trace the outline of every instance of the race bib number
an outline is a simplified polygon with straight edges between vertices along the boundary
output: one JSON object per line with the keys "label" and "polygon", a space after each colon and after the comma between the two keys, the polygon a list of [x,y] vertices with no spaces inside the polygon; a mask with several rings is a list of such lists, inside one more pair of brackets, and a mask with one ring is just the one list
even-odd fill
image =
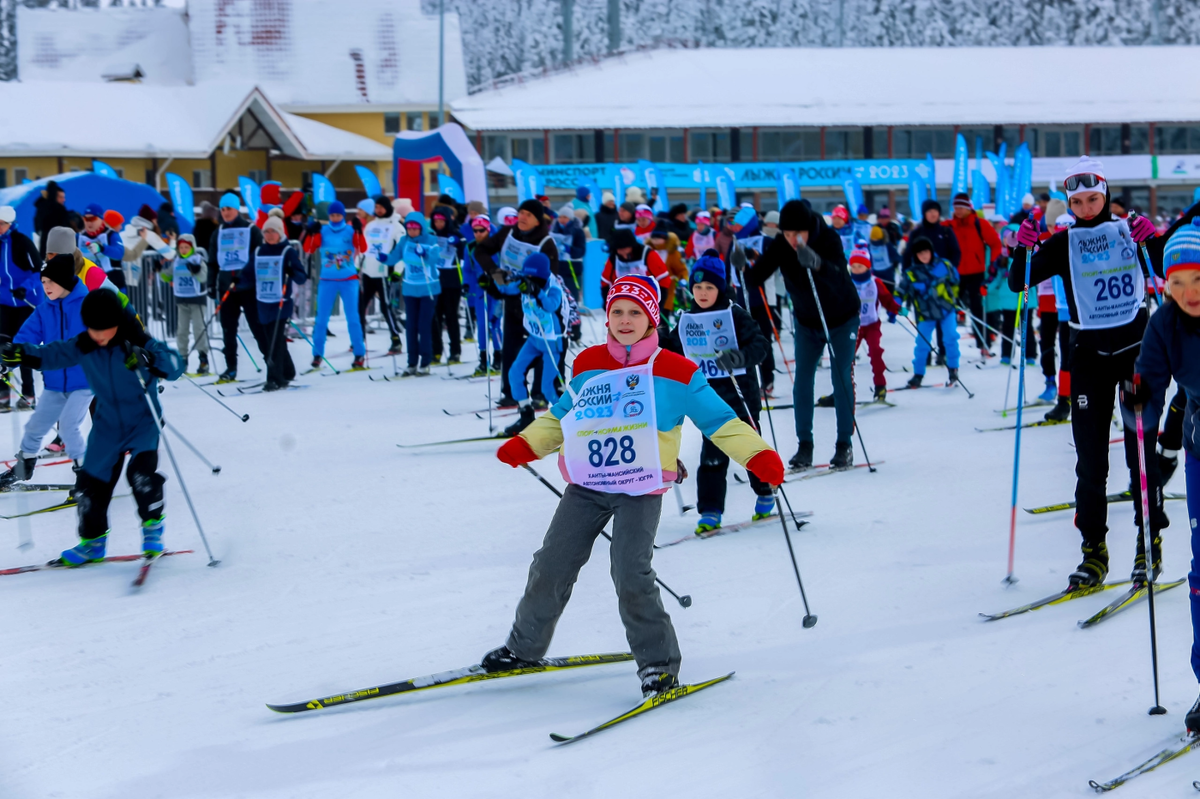
{"label": "race bib number", "polygon": [[456,262],[457,253],[455,247],[449,238],[445,237],[438,237],[438,241],[440,249],[441,261],[439,268],[444,269],[452,269],[456,267]]}
{"label": "race bib number", "polygon": [[573,405],[561,422],[564,439],[562,451],[568,474],[574,484],[600,492],[639,495],[651,493],[662,488],[662,467],[660,461],[653,386],[653,363],[657,353],[647,364],[603,373],[587,381],[577,393],[571,392]]}
{"label": "race bib number", "polygon": [[188,268],[187,261],[177,256],[173,269],[172,281],[175,296],[181,298],[192,298],[202,296],[204,292],[195,276]]}
{"label": "race bib number", "polygon": [[502,269],[512,274],[518,274],[522,269],[525,261],[530,254],[539,250],[541,246],[518,241],[510,232],[500,250],[498,262]]}
{"label": "race bib number", "polygon": [[229,228],[220,230],[218,237],[218,260],[219,268],[223,271],[232,271],[242,268],[249,261],[250,233],[250,228]]}
{"label": "race bib number", "polygon": [[646,255],[644,250],[641,260],[637,261],[625,261],[615,258],[615,273],[618,278],[633,275],[644,276],[648,275],[648,268],[646,265]]}
{"label": "race bib number", "polygon": [[279,303],[284,297],[283,274],[283,254],[275,256],[258,255],[255,262],[256,284],[256,299],[261,302],[268,303]]}
{"label": "race bib number", "polygon": [[[679,335],[686,357],[696,363],[700,370],[709,379],[730,377],[729,373],[717,366],[716,358],[721,352],[737,348],[737,342],[732,311],[729,307],[720,311],[682,314],[679,324]],[[742,375],[746,373],[745,368],[734,370],[733,375]]]}
{"label": "race bib number", "polygon": [[381,225],[369,226],[365,233],[365,237],[367,244],[367,255],[382,263],[386,261],[388,256],[387,247],[389,236],[389,232],[386,226]]}
{"label": "race bib number", "polygon": [[1081,329],[1103,329],[1121,326],[1133,320],[1140,310],[1144,297],[1145,285],[1136,256],[1136,247],[1124,222],[1110,221],[1091,228],[1070,228],[1068,235],[1072,286],[1078,318],[1077,323]]}

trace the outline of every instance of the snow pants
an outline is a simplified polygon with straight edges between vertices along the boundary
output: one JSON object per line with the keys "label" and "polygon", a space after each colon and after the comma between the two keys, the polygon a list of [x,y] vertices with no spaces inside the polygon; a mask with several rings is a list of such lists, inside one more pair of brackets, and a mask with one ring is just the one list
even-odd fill
{"label": "snow pants", "polygon": [[432,351],[434,356],[441,357],[443,353],[443,329],[447,332],[449,339],[449,348],[448,359],[461,359],[461,337],[459,316],[462,294],[462,283],[458,269],[439,269],[439,276],[441,291],[436,300],[434,316],[432,322]]}
{"label": "snow pants", "polygon": [[501,305],[499,301],[485,295],[481,297],[471,298],[468,301],[474,313],[477,330],[477,341],[480,353],[480,362],[482,366],[486,366],[487,353],[488,347],[487,343],[490,337],[493,359],[501,353]]}
{"label": "snow pants", "polygon": [[927,357],[931,352],[931,343],[936,331],[940,334],[941,341],[946,347],[946,367],[958,369],[960,361],[959,337],[956,325],[956,313],[948,310],[941,320],[923,320],[917,323],[918,335],[916,339],[913,364],[914,374],[925,375]]}
{"label": "snow pants", "polygon": [[1056,340],[1058,336],[1059,318],[1057,312],[1039,312],[1039,327],[1038,331],[1040,351],[1040,361],[1044,378],[1054,379],[1057,373],[1056,368]]}
{"label": "snow pants", "polygon": [[428,367],[432,360],[432,326],[437,296],[405,296],[406,334],[408,351],[407,355],[409,368],[419,366]]}
{"label": "snow pants", "polygon": [[[856,315],[848,321],[829,330],[832,341],[831,377],[836,415],[837,443],[851,443],[854,430],[855,397],[852,368],[860,318]],[[813,443],[813,425],[816,370],[826,346],[823,329],[810,329],[797,323],[794,336],[796,373],[793,394],[796,431],[799,442]]]}
{"label": "snow pants", "polygon": [[881,343],[881,322],[877,321],[871,324],[859,327],[855,352],[865,339],[873,376],[873,383],[874,387],[886,386],[886,367],[883,357],[883,349]]}
{"label": "snow pants", "polygon": [[[700,457],[700,465],[697,476],[697,487],[698,491],[697,510],[699,514],[711,513],[724,514],[727,488],[727,473],[730,457],[704,436]],[[752,472],[747,471],[751,486],[756,496],[772,496],[772,489]],[[756,415],[754,425],[757,430],[758,420]],[[742,414],[737,415],[745,421]]]}
{"label": "snow pants", "polygon": [[[1001,341],[1001,358],[1012,358],[1014,354],[1014,342],[1018,340],[1016,335],[1017,327],[1017,319],[1016,310],[1001,310],[1002,321],[999,327],[1004,337]],[[1025,333],[1022,337],[1027,353],[1031,353],[1031,344],[1033,340],[1033,324],[1032,313],[1028,319]]]}
{"label": "snow pants", "polygon": [[257,301],[253,291],[229,292],[220,306],[219,315],[223,333],[224,347],[223,352],[227,370],[237,373],[238,333],[240,314],[244,312],[251,332],[261,352],[265,355],[268,345],[263,338],[263,331],[257,315]]}
{"label": "snow pants", "polygon": [[617,594],[619,611],[640,677],[656,670],[678,675],[681,657],[675,629],[663,605],[652,566],[653,545],[661,513],[662,495],[634,496],[604,493],[568,484],[540,548],[533,556],[525,591],[517,607],[515,620],[506,646],[521,659],[536,660],[546,656],[557,623],[571,595],[578,573],[591,556],[594,542],[609,520],[613,519],[610,571]]}
{"label": "snow pants", "polygon": [[1193,632],[1193,643],[1191,657],[1191,663],[1194,674],[1200,681],[1200,528],[1197,523],[1200,518],[1200,461],[1190,453],[1185,453],[1185,473],[1187,493],[1187,505],[1193,558],[1188,578],[1190,590],[1190,603]]}
{"label": "snow pants", "polygon": [[196,351],[203,355],[206,360],[209,352],[209,345],[206,325],[207,321],[207,303],[194,303],[176,302],[177,322],[176,341],[179,354],[184,360],[186,370],[187,360],[190,353],[189,337],[194,338]]}
{"label": "snow pants", "polygon": [[82,462],[86,452],[86,441],[81,428],[94,394],[88,389],[78,389],[70,392],[44,390],[26,426],[20,447],[21,451],[33,457],[40,451],[44,438],[57,422],[60,426],[59,432],[65,444],[68,456],[74,460]]}
{"label": "snow pants", "polygon": [[353,353],[356,357],[366,355],[363,340],[363,331],[356,311],[358,307],[359,285],[357,278],[349,280],[321,280],[318,290],[318,301],[317,317],[312,333],[314,358],[324,356],[328,325],[335,300],[341,296],[343,313],[346,319]]}
{"label": "snow pants", "polygon": [[[91,540],[105,534],[109,529],[107,511],[126,456],[123,452],[117,459],[108,480],[101,480],[82,469],[77,473],[78,519],[79,538]],[[166,478],[157,472],[158,462],[158,451],[143,451],[137,453],[130,459],[126,477],[131,487],[139,515],[143,522],[162,517],[164,509],[163,488]]]}
{"label": "snow pants", "polygon": [[509,382],[512,392],[512,397],[519,402],[528,399],[529,393],[526,384],[526,373],[535,360],[540,358],[542,362],[540,373],[541,394],[549,404],[553,405],[559,397],[554,385],[558,372],[559,346],[554,342],[529,335],[520,349],[509,373]]}

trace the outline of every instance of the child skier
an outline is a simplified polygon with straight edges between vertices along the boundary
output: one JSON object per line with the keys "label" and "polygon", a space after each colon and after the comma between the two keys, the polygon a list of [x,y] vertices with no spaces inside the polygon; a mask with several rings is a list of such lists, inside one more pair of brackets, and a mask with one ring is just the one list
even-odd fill
{"label": "child skier", "polygon": [[[12,467],[0,475],[0,488],[6,488],[18,481],[29,480],[46,434],[57,422],[63,443],[77,473],[83,464],[86,447],[81,427],[93,397],[82,369],[76,365],[65,369],[45,371],[43,375],[43,391],[41,399],[28,422]],[[73,256],[65,254],[55,256],[42,267],[41,278],[46,300],[39,304],[14,338],[15,343],[36,345],[71,338],[85,331],[81,316],[81,307],[89,289],[75,276]]]}
{"label": "child skier", "polygon": [[208,282],[207,253],[202,249],[197,249],[195,237],[191,234],[183,234],[178,237],[172,263],[164,267],[160,274],[163,280],[172,284],[177,310],[177,320],[176,342],[179,355],[186,360],[189,353],[189,330],[194,337],[199,358],[198,375],[206,375],[209,371],[209,345],[207,333],[207,288]]}
{"label": "child skier", "polygon": [[406,332],[408,351],[408,367],[401,376],[429,376],[433,352],[433,320],[438,296],[441,290],[439,268],[441,253],[437,238],[430,232],[425,217],[415,210],[405,217],[406,236],[397,250],[393,252],[392,259],[398,258],[404,262],[402,289],[405,306]]}
{"label": "child skier", "polygon": [[542,359],[541,380],[541,392],[547,403],[553,405],[559,398],[554,384],[556,378],[560,377],[558,360],[563,341],[564,320],[562,316],[564,296],[559,280],[551,274],[549,260],[542,252],[533,252],[525,259],[518,283],[497,284],[497,290],[504,294],[520,293],[524,326],[528,335],[509,371],[509,383],[520,410],[520,418],[504,430],[504,436],[514,436],[534,422],[534,410],[526,386],[525,375],[535,359]]}
{"label": "child skier", "polygon": [[[663,349],[684,355],[697,364],[709,378],[709,384],[742,421],[748,422],[758,429],[761,401],[755,367],[771,349],[769,342],[750,313],[732,302],[726,293],[725,266],[716,255],[704,255],[694,264],[690,278],[692,303],[663,345]],[[710,438],[704,437],[700,457],[697,509],[700,516],[695,532],[701,534],[720,527],[725,504],[729,458]],[[772,488],[751,472],[750,483],[757,497],[753,514],[755,520],[767,517],[775,507]]]}
{"label": "child skier", "polygon": [[490,218],[485,214],[480,214],[470,221],[474,239],[464,247],[463,268],[464,285],[468,301],[476,321],[480,363],[473,376],[477,377],[489,375],[488,342],[490,337],[493,360],[491,369],[496,370],[499,365],[501,348],[500,329],[501,302],[493,299],[482,287],[480,283],[485,274],[475,255],[475,248],[492,234]]}
{"label": "child skier", "polygon": [[[351,369],[362,369],[365,365],[365,351],[362,328],[357,314],[359,285],[354,255],[365,251],[365,242],[345,220],[345,206],[335,199],[328,207],[329,223],[322,228],[321,223],[315,220],[310,223],[304,246],[306,253],[320,250],[321,270],[317,302],[317,318],[312,335],[313,351],[312,370],[318,369],[322,366],[329,321],[335,300],[341,298],[354,357]],[[270,345],[264,334],[263,347],[269,349]]]}
{"label": "child skier", "polygon": [[711,224],[711,214],[706,211],[699,211],[695,216],[696,230],[692,232],[688,240],[684,255],[686,259],[693,261],[698,259],[706,250],[716,248],[716,236]]}
{"label": "child skier", "polygon": [[904,271],[899,289],[901,297],[912,304],[917,318],[917,333],[913,363],[914,375],[908,382],[908,388],[919,388],[922,383],[933,337],[939,329],[946,348],[946,362],[948,369],[947,385],[957,381],[960,356],[956,323],[955,289],[958,283],[958,273],[949,261],[935,256],[932,241],[923,237],[919,237],[909,245],[912,255],[911,263]]}
{"label": "child skier", "polygon": [[881,303],[888,312],[888,321],[894,324],[897,314],[903,314],[902,309],[889,290],[884,280],[872,273],[872,258],[867,250],[859,248],[851,253],[849,268],[861,302],[860,321],[856,343],[856,352],[859,345],[866,339],[873,376],[874,386],[873,398],[878,402],[887,398],[886,370],[881,343],[881,324],[878,307]]}
{"label": "child skier", "polygon": [[96,407],[83,465],[77,476],[80,544],[63,552],[56,565],[77,566],[104,559],[108,529],[107,510],[127,452],[131,457],[126,473],[142,522],[142,552],[153,557],[163,553],[163,476],[157,473],[159,431],[146,403],[148,397],[161,417],[156,377],[177,380],[184,370],[180,357],[163,343],[149,337],[133,315],[124,309],[115,291],[98,290],[87,293],[79,311],[87,332],[42,345],[9,343],[0,348],[0,361],[10,368],[26,362],[32,368],[51,371],[80,366],[96,398]]}
{"label": "child skier", "polygon": [[[267,378],[263,391],[283,390],[296,375],[295,367],[287,348],[287,324],[292,312],[293,286],[307,282],[307,273],[295,248],[288,242],[282,220],[271,216],[262,227],[263,244],[255,251],[254,272],[244,276],[238,281],[254,284],[258,316],[268,343],[268,351],[264,354],[267,364]],[[347,313],[352,315],[352,310],[348,308]]]}
{"label": "child skier", "polygon": [[[696,365],[679,355],[659,349],[657,328],[661,320],[656,292],[640,277],[623,277],[613,283],[606,302],[609,336],[606,344],[588,348],[577,356],[569,388],[552,409],[498,449],[497,458],[515,468],[560,449],[559,466],[569,483],[531,568],[507,643],[484,656],[482,666],[490,672],[532,666],[545,655],[580,569],[590,555],[594,541],[609,519],[613,519],[611,569],[627,639],[636,660],[645,698],[677,686],[681,657],[674,627],[662,604],[651,563],[663,492],[675,477],[681,427],[685,417],[738,462],[771,486],[784,482],[782,460],[711,388]],[[623,432],[607,435],[615,422]]]}

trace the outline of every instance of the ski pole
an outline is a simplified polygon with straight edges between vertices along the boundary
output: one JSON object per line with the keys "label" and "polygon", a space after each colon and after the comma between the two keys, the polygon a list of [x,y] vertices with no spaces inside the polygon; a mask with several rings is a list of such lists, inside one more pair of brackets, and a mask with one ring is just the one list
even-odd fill
{"label": "ski pole", "polygon": [[[1006,389],[1002,417],[1006,418],[1009,401],[1012,374],[1012,370],[1010,367],[1006,380]],[[1021,303],[1022,299],[1019,294],[1017,306],[1017,315],[1015,321],[1018,325],[1021,318]],[[1018,368],[1024,369],[1023,359],[1020,357],[1022,350],[1018,349]],[[1025,331],[1014,328],[1014,336],[1020,335],[1022,341],[1025,336]],[[1017,342],[1011,339],[1013,348],[1017,349]]]}
{"label": "ski pole", "polygon": [[219,474],[222,468],[218,465],[214,466],[197,448],[172,425],[164,420],[164,426],[176,435],[185,446],[189,449],[203,462],[208,466],[214,475]]}
{"label": "ski pole", "polygon": [[[656,575],[655,579],[656,583],[674,597],[682,607],[686,608],[691,606],[692,602],[690,595],[679,596],[660,579]],[[530,473],[557,496],[561,499],[563,498],[563,493],[550,483],[541,475],[526,463],[521,466]],[[609,534],[601,530],[600,533],[611,543],[613,539]]]}
{"label": "ski pole", "polygon": [[968,308],[960,303],[956,303],[956,309],[962,312],[973,321],[985,329],[997,334],[1002,339],[1007,341],[1011,344],[1015,344],[1014,340],[995,328],[988,324],[983,320],[978,317],[974,316]]}
{"label": "ski pole", "polygon": [[[183,493],[207,553],[210,559],[207,565],[213,568],[221,562],[215,559],[183,478],[173,454],[168,438],[163,434],[161,438],[167,450],[173,469],[180,484]],[[150,396],[146,381],[142,377],[138,369],[133,369],[134,375],[143,389],[143,397],[160,432],[164,428],[163,422]]]}
{"label": "ski pole", "polygon": [[1028,313],[1028,300],[1033,248],[1026,248],[1024,289],[1018,307],[1019,312],[1018,321],[1020,332],[1020,367],[1018,392],[1020,398],[1016,412],[1016,433],[1014,451],[1014,462],[1012,488],[1012,499],[1008,561],[1008,570],[1004,583],[1009,586],[1018,581],[1014,574],[1015,537],[1018,501],[1020,449],[1025,392],[1025,370],[1024,365],[1026,346],[1026,317]]}
{"label": "ski pole", "polygon": [[[315,348],[310,338],[289,318],[288,322],[301,336],[308,343]],[[324,355],[320,355],[321,359],[332,369],[335,374],[340,374],[340,371],[333,366]]]}
{"label": "ski pole", "polygon": [[[919,337],[933,352],[936,349],[929,340],[911,320],[905,315],[903,317],[915,333],[915,337]],[[956,379],[956,383],[967,393],[969,398],[973,398],[974,394],[970,391],[960,379]]]}
{"label": "ski pole", "polygon": [[685,505],[683,500],[682,493],[679,487],[678,483],[673,485],[673,492],[676,498],[680,516],[684,516],[688,510],[692,509],[696,506],[690,505]]}
{"label": "ski pole", "polygon": [[[1155,704],[1149,711],[1149,715],[1164,715],[1168,711],[1160,705],[1157,655],[1156,622],[1154,599],[1154,584],[1153,531],[1149,534],[1150,541],[1148,547],[1146,530],[1150,527],[1150,507],[1146,466],[1145,445],[1143,419],[1143,405],[1136,405],[1134,411],[1137,437],[1140,493],[1142,523],[1139,527],[1139,539],[1147,561],[1147,593],[1149,609],[1150,632]],[[1133,381],[1135,390],[1140,387],[1141,375],[1133,374]]]}
{"label": "ski pole", "polygon": [[185,379],[199,390],[206,396],[237,417],[243,422],[249,421],[249,414],[240,414],[234,410],[220,399],[206,391],[201,385],[197,383],[191,378],[184,375]]}
{"label": "ski pole", "polygon": [[[1146,283],[1146,293],[1151,295],[1151,286],[1153,286],[1153,291],[1152,295],[1154,299],[1156,307],[1161,307],[1162,301],[1158,294],[1158,287],[1155,281],[1152,265],[1152,261],[1147,248],[1143,241],[1139,246],[1143,258],[1142,267],[1144,279]],[[1139,214],[1135,211],[1131,211],[1129,215],[1131,220],[1138,218]],[[1149,314],[1149,302],[1147,301],[1147,310]]]}
{"label": "ski pole", "polygon": [[237,338],[246,354],[255,368],[257,373],[261,373],[262,369],[258,365],[256,361],[253,357],[249,347],[247,346],[239,333],[237,334]]}
{"label": "ski pole", "polygon": [[773,315],[770,312],[770,308],[767,304],[765,290],[761,284],[758,288],[764,304],[767,308],[767,312],[774,337],[781,354],[781,359],[784,364],[790,380],[794,383],[795,379],[790,370],[784,349],[783,348],[779,332],[775,324]]}
{"label": "ski pole", "polygon": [[[836,371],[832,341],[824,315],[811,269],[805,269],[808,277],[829,352],[831,364],[831,371]],[[860,443],[869,471],[874,473],[877,469],[872,465],[856,419],[853,424]],[[851,403],[855,401],[854,393],[851,388],[844,385],[845,381],[839,375],[839,380]]]}
{"label": "ski pole", "polygon": [[[383,310],[385,319],[389,324],[389,333],[394,334],[394,322],[391,316],[391,303],[389,287],[388,286],[389,278],[385,275],[381,280],[384,302],[385,306]],[[395,347],[391,347],[391,356],[393,363],[393,377],[398,377],[400,374],[396,360]]]}

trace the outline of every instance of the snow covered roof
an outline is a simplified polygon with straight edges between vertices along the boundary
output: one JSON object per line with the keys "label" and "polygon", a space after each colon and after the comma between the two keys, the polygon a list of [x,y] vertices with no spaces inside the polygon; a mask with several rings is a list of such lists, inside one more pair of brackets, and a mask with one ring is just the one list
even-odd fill
{"label": "snow covered roof", "polygon": [[101,81],[107,76],[130,75],[136,66],[143,74],[142,83],[178,86],[192,81],[192,64],[189,52],[188,27],[184,10],[171,8],[33,9],[17,5],[18,57],[18,74],[23,81]]}
{"label": "snow covered roof", "polygon": [[0,115],[0,153],[6,155],[57,156],[205,158],[220,146],[228,131],[249,111],[285,154],[303,160],[337,159],[390,160],[391,152],[387,146],[368,138],[277,110],[260,89],[243,85],[210,83],[202,86],[160,86],[123,83],[75,83],[53,82],[0,82],[0,107],[23,111]]}
{"label": "snow covered roof", "polygon": [[[763,126],[1069,124],[1200,120],[1200,80],[1148,79],[1144,76],[1200,74],[1200,46],[1160,46],[1156,47],[1060,47],[664,49],[628,55],[464,97],[450,103],[454,116],[470,129],[483,130],[742,127]],[[1082,65],[1101,76],[1075,83],[1068,80]],[[690,89],[672,90],[683,80]]]}
{"label": "snow covered roof", "polygon": [[[247,0],[189,0],[188,9],[192,59],[196,82],[243,80],[259,85],[271,98],[290,110],[314,106],[330,110],[359,110],[363,105],[422,106],[436,105],[438,94],[438,16],[422,14],[419,0],[343,0],[339,3],[305,2],[251,2]],[[449,100],[466,94],[466,82],[458,15],[445,14],[444,97]]]}

